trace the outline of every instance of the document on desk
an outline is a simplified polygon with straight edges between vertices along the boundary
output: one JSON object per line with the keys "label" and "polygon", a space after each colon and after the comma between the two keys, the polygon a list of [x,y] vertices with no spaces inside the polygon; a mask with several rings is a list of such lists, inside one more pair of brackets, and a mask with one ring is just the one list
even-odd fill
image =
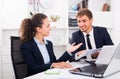
{"label": "document on desk", "polygon": [[[84,79],[88,79],[89,78],[84,76],[82,77],[78,75],[78,76],[71,74],[68,70],[70,69],[65,69],[53,68],[54,69],[50,69],[44,72],[44,74],[43,78],[39,78],[42,79],[82,79],[80,78]],[[37,77],[36,79],[38,79]],[[32,78],[31,77],[31,79],[32,79]]]}
{"label": "document on desk", "polygon": [[79,56],[78,57],[76,53],[75,58],[77,60],[85,56],[87,56],[95,53],[101,51],[101,48],[97,48],[99,49],[91,49],[87,50]]}
{"label": "document on desk", "polygon": [[57,74],[55,75],[59,75],[61,71],[62,70],[55,68],[47,70],[43,73],[45,74],[50,75],[54,74],[53,75]]}

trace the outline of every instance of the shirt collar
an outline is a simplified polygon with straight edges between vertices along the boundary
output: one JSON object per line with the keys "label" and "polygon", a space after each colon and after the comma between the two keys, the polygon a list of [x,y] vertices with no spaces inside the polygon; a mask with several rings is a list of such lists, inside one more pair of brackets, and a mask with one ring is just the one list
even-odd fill
{"label": "shirt collar", "polygon": [[[93,26],[92,29],[89,34],[89,35],[93,35]],[[85,37],[87,33],[83,32],[83,34]]]}
{"label": "shirt collar", "polygon": [[[41,43],[34,37],[34,41],[38,44],[44,45]],[[47,44],[48,44],[47,40],[43,39],[44,41],[45,46]]]}

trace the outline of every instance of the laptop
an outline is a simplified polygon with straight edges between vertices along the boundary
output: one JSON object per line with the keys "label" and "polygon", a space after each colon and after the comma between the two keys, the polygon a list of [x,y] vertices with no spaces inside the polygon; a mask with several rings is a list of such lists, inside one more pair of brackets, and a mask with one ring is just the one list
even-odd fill
{"label": "laptop", "polygon": [[109,75],[113,74],[113,73],[118,71],[119,69],[120,71],[120,64],[117,62],[120,62],[120,56],[117,55],[120,55],[120,44],[119,42],[118,46],[112,46],[114,45],[108,46],[103,46],[103,47],[95,63],[94,63],[81,67],[70,69],[69,72],[73,74],[77,74],[87,76],[99,78],[106,77]]}

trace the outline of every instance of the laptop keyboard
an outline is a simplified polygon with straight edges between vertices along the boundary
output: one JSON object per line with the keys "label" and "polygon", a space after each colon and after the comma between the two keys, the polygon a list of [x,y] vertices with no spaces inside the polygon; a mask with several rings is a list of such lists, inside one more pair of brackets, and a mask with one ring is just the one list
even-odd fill
{"label": "laptop keyboard", "polygon": [[92,65],[85,66],[81,68],[82,73],[83,72],[96,74],[103,74],[105,71],[108,65],[98,64],[90,64]]}

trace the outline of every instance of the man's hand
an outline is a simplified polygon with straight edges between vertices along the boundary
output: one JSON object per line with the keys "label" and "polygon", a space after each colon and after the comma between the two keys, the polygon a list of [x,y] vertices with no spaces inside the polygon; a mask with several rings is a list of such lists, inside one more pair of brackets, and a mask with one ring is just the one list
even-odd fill
{"label": "man's hand", "polygon": [[100,52],[95,52],[97,53],[91,54],[91,56],[94,60],[95,59],[97,58]]}
{"label": "man's hand", "polygon": [[78,52],[75,54],[75,60],[77,60],[85,56],[86,52],[85,54],[86,50],[82,50]]}

